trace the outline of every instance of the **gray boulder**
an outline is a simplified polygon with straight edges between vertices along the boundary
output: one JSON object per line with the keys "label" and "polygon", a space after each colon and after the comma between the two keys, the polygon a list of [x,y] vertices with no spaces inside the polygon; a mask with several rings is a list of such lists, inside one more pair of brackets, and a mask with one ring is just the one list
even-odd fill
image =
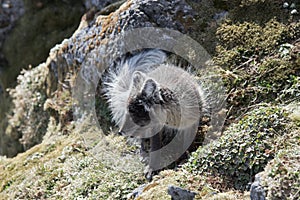
{"label": "gray boulder", "polygon": [[195,192],[192,192],[188,190],[175,186],[169,186],[168,189],[168,194],[171,195],[172,200],[193,200],[196,194]]}
{"label": "gray boulder", "polygon": [[261,180],[260,174],[257,174],[255,177],[255,181],[252,183],[250,191],[250,196],[251,200],[266,200],[265,196],[266,194],[264,188],[262,187],[260,183],[261,182],[260,178]]}

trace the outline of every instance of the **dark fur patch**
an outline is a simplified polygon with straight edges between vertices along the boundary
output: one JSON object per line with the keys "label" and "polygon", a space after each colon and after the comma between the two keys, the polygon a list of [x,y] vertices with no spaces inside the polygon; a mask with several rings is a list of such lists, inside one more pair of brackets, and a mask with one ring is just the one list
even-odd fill
{"label": "dark fur patch", "polygon": [[149,113],[149,109],[151,105],[147,105],[150,103],[142,96],[138,96],[137,98],[133,99],[129,102],[128,110],[131,118],[133,121],[133,122],[142,127],[148,125],[150,122],[151,121]]}

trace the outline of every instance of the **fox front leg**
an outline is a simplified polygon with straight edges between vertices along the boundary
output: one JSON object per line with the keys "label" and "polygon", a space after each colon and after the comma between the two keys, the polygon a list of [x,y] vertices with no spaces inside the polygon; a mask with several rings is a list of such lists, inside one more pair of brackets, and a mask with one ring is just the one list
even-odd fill
{"label": "fox front leg", "polygon": [[[156,157],[151,157],[151,152],[158,151],[162,146],[162,133],[160,132],[150,138],[150,153],[149,162],[144,172],[147,180],[150,181],[152,180],[153,175],[157,174],[157,172],[159,172],[154,170],[156,166],[158,166],[161,161],[160,158],[161,160],[160,156]],[[155,155],[157,156],[158,154],[156,153]]]}
{"label": "fox front leg", "polygon": [[147,166],[149,163],[149,151],[150,147],[149,146],[149,139],[142,138],[141,141],[141,148],[140,150],[141,162],[146,164]]}

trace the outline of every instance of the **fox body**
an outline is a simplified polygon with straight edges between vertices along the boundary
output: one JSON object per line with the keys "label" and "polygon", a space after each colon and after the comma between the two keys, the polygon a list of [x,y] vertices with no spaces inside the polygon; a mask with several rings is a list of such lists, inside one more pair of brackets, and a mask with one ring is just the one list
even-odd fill
{"label": "fox body", "polygon": [[205,98],[200,86],[190,73],[174,65],[165,63],[166,59],[166,55],[163,51],[157,50],[152,50],[140,53],[130,58],[124,59],[113,69],[108,72],[107,78],[104,82],[105,90],[105,94],[109,102],[109,106],[111,110],[113,119],[120,129],[120,133],[127,135],[143,138],[155,138],[156,142],[151,142],[150,147],[151,151],[159,149],[161,138],[156,135],[164,128],[185,132],[198,125],[201,114],[205,105]]}

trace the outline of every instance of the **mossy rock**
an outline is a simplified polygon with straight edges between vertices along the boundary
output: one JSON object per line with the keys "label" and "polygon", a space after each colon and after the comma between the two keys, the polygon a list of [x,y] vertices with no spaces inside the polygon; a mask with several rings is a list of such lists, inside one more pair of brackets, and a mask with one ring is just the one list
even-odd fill
{"label": "mossy rock", "polygon": [[285,199],[289,200],[300,199],[300,139],[300,134],[299,130],[296,134],[298,135],[297,139],[297,143],[286,149],[281,150],[277,153],[275,157],[267,166],[262,174],[262,185],[263,185],[267,195],[266,194],[267,199]]}
{"label": "mossy rock", "polygon": [[[10,94],[13,100],[13,104],[12,113],[8,121],[8,125],[6,129],[6,135],[9,139],[15,143],[20,143],[25,151],[26,150],[35,145],[41,142],[46,132],[49,119],[49,113],[44,110],[44,104],[47,98],[45,91],[45,82],[48,71],[44,63],[33,69],[26,71],[24,70],[18,78],[18,84],[16,88],[10,90]],[[12,152],[8,152],[7,156],[13,156],[19,152],[14,151]]]}
{"label": "mossy rock", "polygon": [[168,188],[171,186],[179,187],[185,190],[196,193],[195,198],[196,200],[200,199],[211,200],[230,200],[245,199],[249,199],[249,194],[248,193],[230,189],[231,188],[226,188],[224,181],[217,177],[210,176],[206,176],[202,174],[191,173],[181,168],[175,171],[173,170],[165,170],[159,173],[159,175],[155,176],[151,182],[143,185],[140,189],[138,193],[133,193],[130,199],[133,199],[134,194],[138,196],[134,199],[141,200],[146,200],[150,199],[152,200],[171,199],[171,197],[168,193]]}
{"label": "mossy rock", "polygon": [[234,188],[243,190],[247,188],[248,183],[252,182],[254,175],[263,170],[269,161],[274,158],[275,153],[278,149],[283,148],[284,138],[289,129],[289,125],[290,121],[286,113],[283,108],[276,106],[272,106],[266,105],[253,110],[241,119],[238,123],[234,124],[228,128],[220,139],[211,143],[204,147],[200,147],[197,151],[193,153],[189,161],[185,166],[189,170],[194,173],[206,174],[206,173],[222,177],[227,180],[229,185],[231,184]]}

